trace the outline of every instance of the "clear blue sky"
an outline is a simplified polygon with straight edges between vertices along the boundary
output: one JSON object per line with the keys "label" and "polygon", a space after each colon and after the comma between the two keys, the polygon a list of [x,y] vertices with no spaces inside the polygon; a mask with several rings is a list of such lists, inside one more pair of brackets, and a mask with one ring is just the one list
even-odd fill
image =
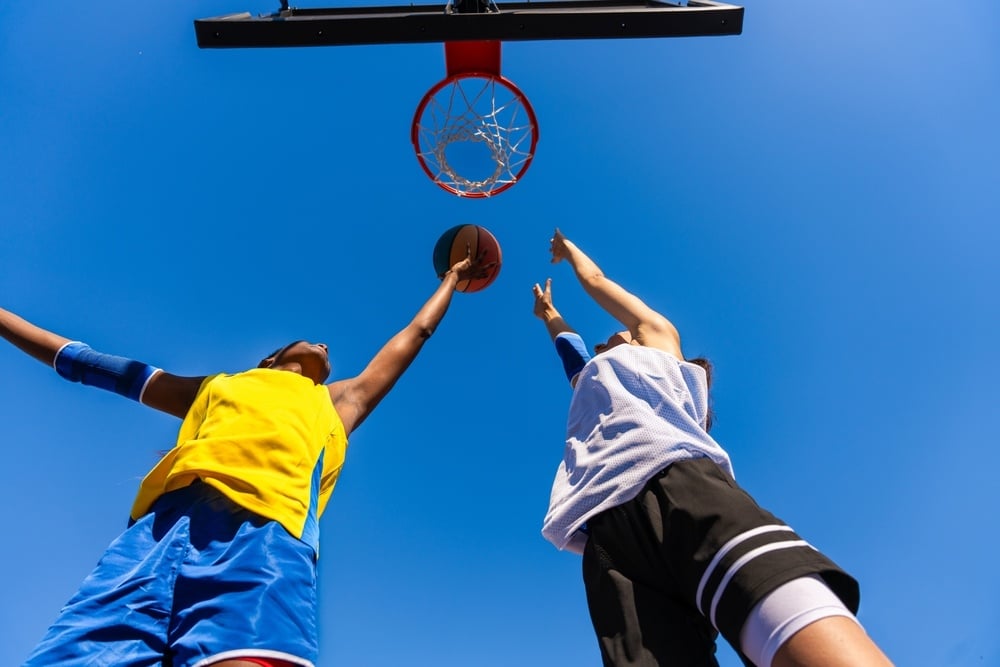
{"label": "clear blue sky", "polygon": [[[343,476],[323,521],[321,645],[322,667],[598,666],[576,556],[556,551],[538,534],[561,445],[569,392],[542,326],[531,314],[531,284],[553,276],[557,307],[591,341],[607,336],[614,324],[582,295],[567,267],[548,265],[548,237],[557,224],[615,278],[676,321],[688,355],[705,354],[717,364],[717,438],[732,454],[738,481],[862,582],[861,622],[900,666],[1000,665],[997,502],[1000,240],[1000,9],[995,2],[748,2],[743,36],[673,40],[536,42],[505,44],[502,69],[533,101],[542,130],[534,164],[521,183],[492,200],[458,200],[429,183],[412,154],[408,126],[420,96],[444,74],[443,48],[436,44],[303,49],[202,51],[195,44],[192,19],[238,11],[269,12],[277,0],[97,3],[0,3],[0,304],[64,335],[183,374],[243,370],[280,344],[300,337],[330,343],[335,374],[354,375],[436,287],[430,254],[440,232],[470,221],[490,228],[502,243],[505,261],[499,279],[482,294],[457,294],[447,319],[399,385],[354,436]],[[9,346],[0,346],[2,573],[0,665],[19,664],[122,526],[139,480],[176,435],[177,421],[116,396],[67,383]],[[723,667],[739,664],[730,649],[720,645]]]}

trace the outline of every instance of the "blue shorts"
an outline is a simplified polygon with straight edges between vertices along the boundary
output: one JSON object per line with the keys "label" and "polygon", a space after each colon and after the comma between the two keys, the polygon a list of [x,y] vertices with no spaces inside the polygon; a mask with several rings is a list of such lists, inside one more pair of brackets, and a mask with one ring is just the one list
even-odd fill
{"label": "blue shorts", "polygon": [[244,656],[276,658],[311,667],[318,656],[316,567],[312,548],[289,534],[280,524],[263,518],[236,505],[202,482],[163,495],[148,514],[137,521],[113,542],[25,664],[34,667],[171,665],[175,667],[197,667]]}

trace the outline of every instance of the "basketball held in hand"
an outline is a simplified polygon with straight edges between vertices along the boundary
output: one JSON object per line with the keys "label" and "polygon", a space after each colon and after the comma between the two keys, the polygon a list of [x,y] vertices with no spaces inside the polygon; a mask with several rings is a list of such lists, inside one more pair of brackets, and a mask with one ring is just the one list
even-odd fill
{"label": "basketball held in hand", "polygon": [[451,228],[442,234],[435,246],[433,254],[433,263],[437,276],[442,276],[455,264],[461,261],[469,254],[473,259],[481,256],[481,266],[488,267],[482,277],[459,281],[456,286],[456,291],[467,292],[477,292],[489,286],[496,278],[500,271],[502,260],[501,248],[495,237],[483,227],[471,224],[463,224]]}

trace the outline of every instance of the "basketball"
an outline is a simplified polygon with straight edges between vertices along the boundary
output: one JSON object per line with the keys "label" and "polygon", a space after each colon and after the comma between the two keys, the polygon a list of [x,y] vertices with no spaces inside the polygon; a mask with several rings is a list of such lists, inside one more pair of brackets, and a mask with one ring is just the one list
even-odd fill
{"label": "basketball", "polygon": [[501,249],[497,240],[486,228],[477,225],[465,224],[450,228],[439,237],[433,252],[433,263],[436,274],[441,277],[455,264],[465,258],[468,251],[474,259],[482,254],[482,265],[493,264],[482,278],[458,281],[456,291],[467,292],[477,292],[489,286],[496,278],[500,271],[502,260]]}

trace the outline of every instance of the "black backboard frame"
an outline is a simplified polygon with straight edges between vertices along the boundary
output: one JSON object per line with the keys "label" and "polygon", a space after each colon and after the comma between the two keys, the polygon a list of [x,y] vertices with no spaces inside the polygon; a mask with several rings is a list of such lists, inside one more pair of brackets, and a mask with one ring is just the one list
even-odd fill
{"label": "black backboard frame", "polygon": [[284,8],[273,14],[258,16],[242,13],[195,20],[195,29],[198,46],[202,48],[235,48],[325,46],[489,40],[513,41],[544,40],[687,37],[737,35],[742,33],[743,7],[710,0],[691,0],[683,5],[655,0],[546,0],[539,2],[500,2],[472,11],[456,9],[452,4],[323,8],[304,9]]}

